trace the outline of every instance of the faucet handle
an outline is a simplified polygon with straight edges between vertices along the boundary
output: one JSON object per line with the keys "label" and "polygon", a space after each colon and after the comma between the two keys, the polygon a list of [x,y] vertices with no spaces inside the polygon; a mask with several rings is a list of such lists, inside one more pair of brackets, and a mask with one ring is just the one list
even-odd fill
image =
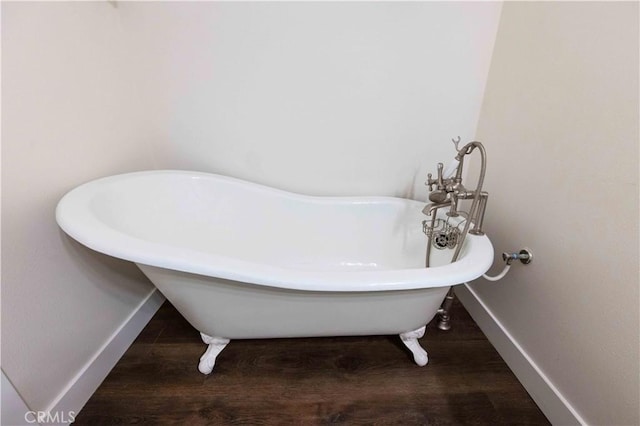
{"label": "faucet handle", "polygon": [[459,150],[459,143],[461,142],[461,138],[459,135],[456,140],[452,138],[451,140],[453,143],[455,147],[457,153]]}
{"label": "faucet handle", "polygon": [[432,173],[428,173],[427,176],[427,180],[425,183],[425,185],[429,187],[429,191],[433,191],[433,185],[438,182],[432,178]]}
{"label": "faucet handle", "polygon": [[437,185],[436,189],[441,190],[445,188],[443,177],[443,170],[444,166],[443,163],[437,163],[437,179],[433,179],[433,175],[430,173],[428,173],[427,178],[425,185],[429,186],[429,191],[433,191],[433,185]]}
{"label": "faucet handle", "polygon": [[443,171],[444,167],[443,163],[439,162],[437,165],[437,171],[438,175],[437,180],[438,187],[441,188],[444,186],[443,177]]}

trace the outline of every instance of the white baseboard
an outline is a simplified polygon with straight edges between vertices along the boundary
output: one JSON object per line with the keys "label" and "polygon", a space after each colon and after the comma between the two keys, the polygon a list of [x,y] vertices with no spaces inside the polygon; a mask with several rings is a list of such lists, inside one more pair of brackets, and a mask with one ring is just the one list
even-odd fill
{"label": "white baseboard", "polygon": [[21,426],[30,424],[29,421],[34,419],[30,413],[30,410],[2,369],[1,376],[1,382],[0,386],[1,392],[1,404],[0,424],[4,425]]}
{"label": "white baseboard", "polygon": [[585,421],[563,396],[547,377],[485,304],[469,284],[465,284],[455,287],[456,295],[474,320],[525,388],[535,402],[551,423],[555,425],[586,425]]}
{"label": "white baseboard", "polygon": [[160,307],[165,300],[164,296],[155,288],[138,306],[132,313],[112,335],[96,354],[74,378],[64,390],[58,396],[46,411],[50,413],[64,413],[67,418],[76,416],[99,386]]}

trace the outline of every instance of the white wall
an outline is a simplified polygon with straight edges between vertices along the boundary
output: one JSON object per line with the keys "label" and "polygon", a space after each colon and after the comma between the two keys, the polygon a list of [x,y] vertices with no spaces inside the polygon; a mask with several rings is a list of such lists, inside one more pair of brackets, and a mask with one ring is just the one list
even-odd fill
{"label": "white wall", "polygon": [[639,284],[638,246],[639,40],[638,3],[554,2],[513,3],[504,4],[477,135],[487,146],[489,162],[486,189],[491,193],[485,226],[497,250],[517,249],[527,245],[536,255],[531,265],[514,267],[501,283],[478,283],[472,286],[475,292],[585,422],[596,425],[639,425]]}
{"label": "white wall", "polygon": [[153,288],[134,266],[91,252],[68,238],[57,227],[54,217],[55,204],[64,193],[80,183],[100,176],[153,167],[143,108],[130,68],[133,60],[117,9],[106,3],[2,3],[2,368],[32,410],[45,410],[53,403],[74,377]]}
{"label": "white wall", "polygon": [[369,194],[426,197],[424,182],[427,170],[434,171],[436,162],[451,159],[454,153],[450,138],[460,135],[464,141],[472,138],[475,130],[500,11],[501,3],[395,3],[285,2],[229,3],[197,2],[189,3],[142,3],[122,5],[131,33],[137,33],[139,58],[148,68],[143,82],[150,97],[158,97],[153,113],[157,128],[164,128],[158,146],[169,167],[212,171],[299,192],[319,194]]}
{"label": "white wall", "polygon": [[426,172],[453,156],[450,137],[472,138],[477,124],[501,3],[306,3],[118,2],[116,7],[108,3],[2,3],[2,368],[32,410],[51,409],[77,375],[152,288],[132,265],[90,252],[65,236],[54,223],[54,206],[61,196],[74,186],[97,177],[132,170],[162,167],[212,171],[306,193],[427,196],[423,184]]}
{"label": "white wall", "polygon": [[586,421],[595,424],[638,424],[638,5],[634,3],[509,3],[505,6],[480,121],[476,130],[501,3],[118,3],[117,9],[106,3],[2,3],[2,13],[2,367],[31,409],[46,409],[152,288],[131,265],[94,254],[66,238],[54,224],[53,210],[59,197],[73,186],[96,177],[129,170],[164,167],[213,171],[297,191],[322,194],[379,194],[424,197],[424,174],[453,153],[448,139],[459,134],[465,142],[477,135],[490,152],[486,188],[491,194],[486,226],[498,250],[529,245],[537,257],[531,266],[514,269],[501,284],[477,283],[473,289]]}

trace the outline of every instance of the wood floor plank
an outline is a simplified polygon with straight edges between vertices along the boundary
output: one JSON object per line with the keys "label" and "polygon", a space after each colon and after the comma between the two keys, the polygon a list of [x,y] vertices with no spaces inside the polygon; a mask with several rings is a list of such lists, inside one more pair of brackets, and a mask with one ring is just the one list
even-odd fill
{"label": "wood floor plank", "polygon": [[205,376],[197,371],[197,361],[206,348],[195,331],[169,302],[165,303],[77,416],[75,425],[146,424],[283,424],[486,425],[508,424],[547,425],[547,420],[459,302],[454,305],[452,330],[444,333],[431,323],[421,343],[429,352],[429,364],[421,368],[413,363],[411,355],[396,336],[341,337],[297,339],[241,340],[231,342],[219,356],[213,374]]}

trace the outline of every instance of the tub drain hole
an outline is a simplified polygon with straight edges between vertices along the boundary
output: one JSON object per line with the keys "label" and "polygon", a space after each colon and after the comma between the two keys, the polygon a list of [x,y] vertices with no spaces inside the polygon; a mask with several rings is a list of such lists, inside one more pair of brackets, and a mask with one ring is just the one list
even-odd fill
{"label": "tub drain hole", "polygon": [[442,250],[447,248],[451,249],[455,247],[458,241],[459,231],[454,228],[450,228],[446,231],[442,231],[434,233],[433,240],[433,246],[438,249]]}

